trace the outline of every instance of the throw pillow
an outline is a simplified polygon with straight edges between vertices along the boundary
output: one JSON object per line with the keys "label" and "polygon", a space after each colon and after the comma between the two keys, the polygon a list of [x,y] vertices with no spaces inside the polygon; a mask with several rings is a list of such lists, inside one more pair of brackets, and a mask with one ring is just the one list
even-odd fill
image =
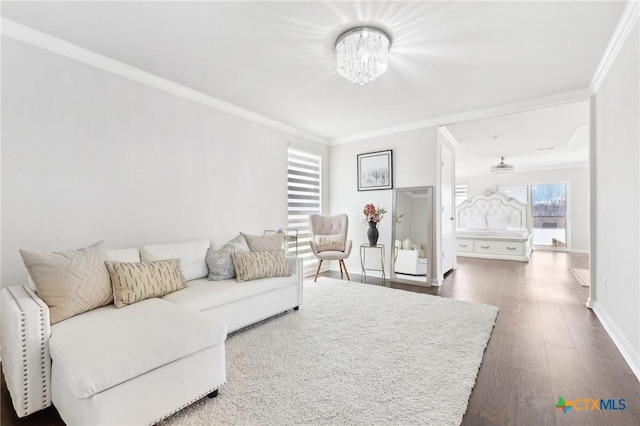
{"label": "throw pillow", "polygon": [[238,251],[251,251],[243,235],[239,234],[238,236],[228,242],[221,248],[217,250],[210,248],[208,249],[205,260],[209,270],[208,277],[209,280],[216,281],[234,278],[236,275],[231,255]]}
{"label": "throw pillow", "polygon": [[279,233],[278,234],[262,235],[254,235],[246,234],[242,233],[251,251],[255,252],[260,251],[269,251],[282,250],[283,238],[283,234]]}
{"label": "throw pillow", "polygon": [[272,277],[279,277],[290,276],[291,272],[283,252],[280,249],[275,251],[267,251],[251,252],[241,251],[233,253],[232,257],[238,280],[240,282]]}
{"label": "throw pillow", "polygon": [[402,249],[407,250],[412,250],[414,249],[412,240],[408,238],[404,240],[402,244]]}
{"label": "throw pillow", "polygon": [[102,240],[88,247],[79,249],[59,252],[40,252],[19,250],[25,265],[37,289],[38,294],[49,307],[50,311],[50,323],[54,324],[63,320],[82,313],[111,303],[113,299],[109,274],[105,266],[106,254]]}
{"label": "throw pillow", "polygon": [[330,251],[345,251],[345,242],[346,238],[345,234],[334,234],[332,235],[315,235],[315,239],[316,247],[317,252]]}
{"label": "throw pillow", "polygon": [[508,228],[509,220],[509,216],[506,214],[495,214],[497,215],[487,216],[487,228],[493,230],[505,230]]}
{"label": "throw pillow", "polygon": [[486,216],[483,214],[476,213],[469,216],[466,220],[466,229],[472,229],[483,230],[487,229],[487,225]]}
{"label": "throw pillow", "polygon": [[113,288],[114,305],[119,308],[148,298],[161,297],[185,287],[185,280],[180,268],[180,259],[169,259],[152,262],[139,262],[135,263],[107,261],[106,266],[110,275]]}

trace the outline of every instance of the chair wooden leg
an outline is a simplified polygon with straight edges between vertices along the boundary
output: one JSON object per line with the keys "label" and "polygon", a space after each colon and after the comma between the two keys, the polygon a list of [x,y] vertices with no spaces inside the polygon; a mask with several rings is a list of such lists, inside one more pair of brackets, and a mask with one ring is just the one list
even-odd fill
{"label": "chair wooden leg", "polygon": [[351,281],[349,274],[347,270],[346,265],[344,262],[344,260],[341,260],[339,261],[341,265],[341,269],[344,269],[344,273],[346,274],[348,282],[349,281]]}
{"label": "chair wooden leg", "polygon": [[319,259],[319,261],[315,276],[314,281],[315,282],[316,282],[319,274],[322,262],[322,259]]}
{"label": "chair wooden leg", "polygon": [[341,277],[342,280],[343,277],[343,265],[341,260],[339,260],[339,265]]}

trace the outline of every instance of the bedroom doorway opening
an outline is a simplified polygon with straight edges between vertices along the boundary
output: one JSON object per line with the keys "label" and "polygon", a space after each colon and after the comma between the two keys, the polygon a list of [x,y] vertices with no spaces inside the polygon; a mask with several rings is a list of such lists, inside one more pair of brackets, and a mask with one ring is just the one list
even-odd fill
{"label": "bedroom doorway opening", "polygon": [[[460,190],[460,196],[456,198],[456,205],[460,204],[465,195],[468,200],[488,190],[501,192],[530,206],[530,231],[533,256],[538,252],[549,251],[574,253],[576,258],[587,259],[585,263],[590,265],[592,261],[591,232],[591,215],[594,211],[591,187],[592,175],[592,132],[591,123],[593,111],[592,98],[579,100],[445,125],[445,129],[455,145],[455,188]],[[514,168],[510,173],[496,174],[490,172],[503,156]],[[587,269],[586,276],[592,276],[592,268],[567,264],[567,271],[578,268]],[[575,281],[570,285],[581,285]]]}

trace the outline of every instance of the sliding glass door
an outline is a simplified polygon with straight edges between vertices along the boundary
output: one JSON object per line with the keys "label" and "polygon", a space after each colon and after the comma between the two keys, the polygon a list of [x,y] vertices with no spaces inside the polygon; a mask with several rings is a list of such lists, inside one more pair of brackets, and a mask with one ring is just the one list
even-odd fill
{"label": "sliding glass door", "polygon": [[567,228],[566,217],[567,213],[566,202],[566,184],[562,183],[555,184],[531,185],[531,201],[533,228],[532,244],[535,246],[558,247],[566,247],[567,241]]}

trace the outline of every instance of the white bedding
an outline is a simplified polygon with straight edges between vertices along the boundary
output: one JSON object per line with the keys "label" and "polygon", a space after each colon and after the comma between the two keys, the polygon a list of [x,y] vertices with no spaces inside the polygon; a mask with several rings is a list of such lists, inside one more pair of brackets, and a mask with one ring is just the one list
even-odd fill
{"label": "white bedding", "polygon": [[457,237],[463,237],[484,238],[488,237],[499,238],[528,238],[529,234],[528,230],[524,229],[510,230],[489,230],[467,229],[457,229],[456,231]]}

